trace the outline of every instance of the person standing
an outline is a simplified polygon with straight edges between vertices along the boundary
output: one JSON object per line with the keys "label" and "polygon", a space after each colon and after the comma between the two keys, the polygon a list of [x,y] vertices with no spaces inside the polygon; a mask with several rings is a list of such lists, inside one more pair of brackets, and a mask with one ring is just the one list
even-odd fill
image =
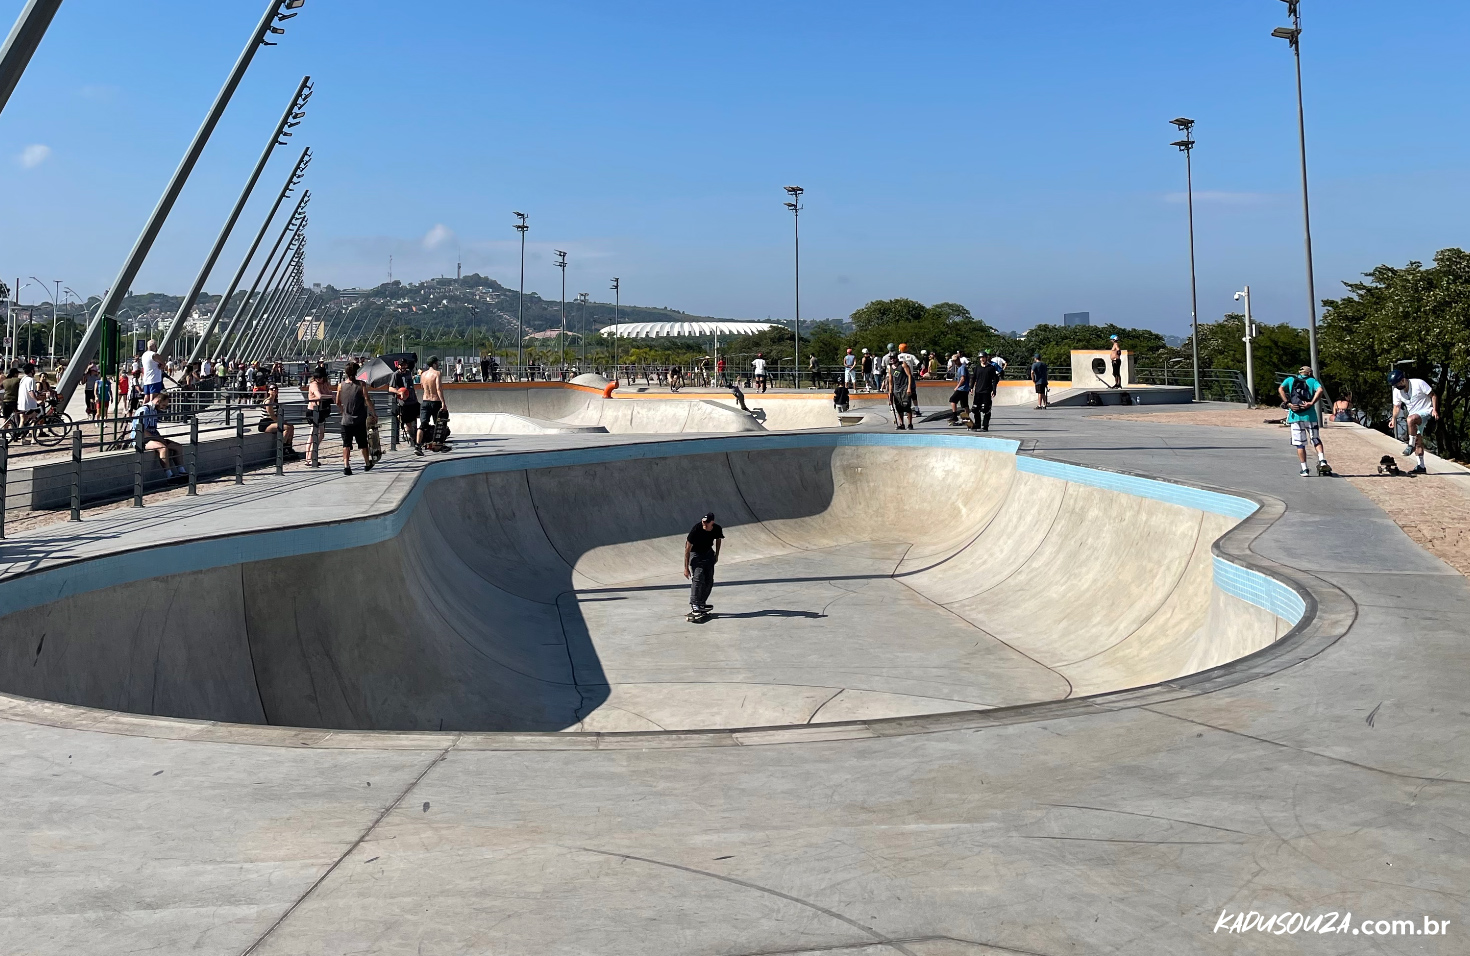
{"label": "person standing", "polygon": [[846,353],[842,360],[843,368],[843,384],[850,389],[856,387],[856,364],[857,360],[851,348],[847,348]]}
{"label": "person standing", "polygon": [[420,408],[420,403],[408,359],[398,359],[395,364],[395,370],[389,384],[397,399],[400,426],[409,443],[414,446],[416,455],[423,455],[417,436]]}
{"label": "person standing", "polygon": [[687,535],[684,551],[683,574],[691,582],[690,599],[690,618],[702,618],[713,608],[708,602],[714,582],[714,569],[719,557],[724,537],[722,527],[715,522],[715,516],[712,512],[705,514]]}
{"label": "person standing", "polygon": [[1121,388],[1121,348],[1117,334],[1110,335],[1110,346],[1109,350],[1111,369],[1114,381],[1112,388]]}
{"label": "person standing", "polygon": [[887,366],[885,388],[893,411],[898,430],[904,430],[906,417],[908,430],[913,430],[914,409],[913,394],[916,384],[913,369],[908,363],[896,359]]}
{"label": "person standing", "polygon": [[369,424],[376,421],[376,414],[370,401],[366,384],[356,379],[360,368],[357,362],[352,361],[347,364],[342,381],[337,388],[336,403],[338,407],[343,447],[344,475],[352,475],[351,452],[354,441],[361,450],[364,462],[364,471],[370,471],[373,466],[367,432]]}
{"label": "person standing", "polygon": [[1389,427],[1393,431],[1401,416],[1406,420],[1407,438],[1403,456],[1413,456],[1418,460],[1410,474],[1427,474],[1424,456],[1424,434],[1438,417],[1439,407],[1437,395],[1426,381],[1416,378],[1408,378],[1401,370],[1395,370],[1389,375],[1393,405]]}
{"label": "person standing", "polygon": [[867,348],[862,348],[861,371],[863,379],[864,391],[870,393],[875,390],[874,366],[874,357]]}
{"label": "person standing", "polygon": [[763,356],[763,353],[758,353],[756,357],[752,362],[752,368],[755,386],[759,393],[765,394],[767,387],[767,363]]}
{"label": "person standing", "polygon": [[1030,377],[1034,385],[1037,398],[1036,409],[1047,409],[1047,393],[1049,381],[1049,368],[1037,352],[1033,357],[1033,362],[1030,367]]}
{"label": "person standing", "polygon": [[99,367],[95,361],[89,363],[84,372],[84,394],[87,413],[89,418],[94,420],[98,417],[97,396],[97,384],[101,377]]}
{"label": "person standing", "polygon": [[726,359],[722,354],[717,360],[716,364],[718,381],[721,386],[728,388],[730,385],[727,375]]}
{"label": "person standing", "polygon": [[1332,474],[1326,458],[1320,435],[1320,419],[1317,406],[1323,395],[1322,385],[1313,375],[1309,366],[1302,366],[1296,375],[1287,377],[1278,388],[1281,401],[1288,411],[1287,420],[1290,429],[1291,443],[1296,450],[1300,465],[1300,475],[1306,476],[1310,475],[1306,457],[1306,447],[1309,443],[1314,446],[1318,457],[1318,473],[1323,476]]}
{"label": "person standing", "polygon": [[988,431],[992,413],[993,403],[1001,377],[1001,369],[992,360],[988,352],[982,351],[977,361],[972,363],[970,396],[971,404],[971,430]]}
{"label": "person standing", "polygon": [[7,371],[3,383],[3,405],[4,427],[9,428],[14,426],[18,421],[18,413],[19,391],[22,379],[19,367],[11,365]]}
{"label": "person standing", "polygon": [[417,454],[421,454],[425,445],[433,442],[437,433],[439,411],[448,410],[443,391],[438,356],[431,356],[420,377],[423,390],[423,396],[419,419]]}
{"label": "person standing", "polygon": [[151,400],[152,396],[162,393],[163,389],[164,370],[157,351],[157,344],[155,340],[148,340],[146,349],[141,358],[142,389],[144,401]]}
{"label": "person standing", "polygon": [[809,353],[809,372],[810,388],[816,389],[818,385],[819,367],[818,358],[815,352]]}
{"label": "person standing", "polygon": [[951,411],[950,426],[959,426],[964,424],[960,416],[960,410],[964,409],[968,415],[970,406],[969,395],[971,388],[971,372],[969,364],[957,352],[951,361],[951,374],[956,384],[950,397]]}
{"label": "person standing", "polygon": [[35,375],[37,366],[32,362],[27,362],[22,369],[23,374],[19,381],[17,410],[22,431],[22,443],[29,443],[32,439],[29,428],[39,416],[40,402]]}
{"label": "person standing", "polygon": [[327,369],[319,364],[313,371],[307,387],[308,411],[308,420],[312,428],[308,452],[307,467],[320,467],[319,448],[325,433],[326,425],[334,398],[328,382]]}
{"label": "person standing", "polygon": [[462,357],[456,358],[454,380],[456,383],[460,383],[464,381],[464,363]]}

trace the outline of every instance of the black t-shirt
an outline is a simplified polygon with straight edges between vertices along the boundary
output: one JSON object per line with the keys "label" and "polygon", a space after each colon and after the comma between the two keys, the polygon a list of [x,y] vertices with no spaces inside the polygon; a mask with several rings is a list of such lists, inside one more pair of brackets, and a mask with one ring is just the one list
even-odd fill
{"label": "black t-shirt", "polygon": [[713,554],[714,546],[713,542],[724,538],[722,527],[716,523],[711,530],[706,530],[701,523],[696,523],[691,530],[686,539],[691,546],[692,553],[696,555],[708,555]]}
{"label": "black t-shirt", "polygon": [[413,383],[411,375],[406,369],[395,369],[389,386],[394,390],[403,389],[404,397],[400,400],[400,404],[405,407],[419,405],[419,399]]}
{"label": "black t-shirt", "polygon": [[986,361],[978,361],[972,364],[972,391],[978,396],[982,395],[989,396],[994,394],[1001,378],[1001,372],[993,363]]}
{"label": "black t-shirt", "polygon": [[1049,368],[1045,362],[1038,360],[1031,365],[1031,370],[1034,380],[1039,383],[1048,381],[1049,375]]}

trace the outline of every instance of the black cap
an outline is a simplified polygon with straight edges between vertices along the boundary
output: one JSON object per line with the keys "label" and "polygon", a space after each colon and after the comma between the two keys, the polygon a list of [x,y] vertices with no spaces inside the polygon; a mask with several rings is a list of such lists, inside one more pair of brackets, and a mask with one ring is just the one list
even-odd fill
{"label": "black cap", "polygon": [[710,512],[705,514],[701,519],[702,522],[707,521],[714,521],[715,517],[714,513]]}

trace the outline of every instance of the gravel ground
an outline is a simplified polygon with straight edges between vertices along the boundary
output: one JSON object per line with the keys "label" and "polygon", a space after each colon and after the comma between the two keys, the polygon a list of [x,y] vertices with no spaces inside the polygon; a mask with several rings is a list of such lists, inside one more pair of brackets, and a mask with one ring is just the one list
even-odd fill
{"label": "gravel ground", "polygon": [[[1416,542],[1463,574],[1470,577],[1470,477],[1462,473],[1435,474],[1431,465],[1431,475],[1390,477],[1378,474],[1378,464],[1386,449],[1355,428],[1327,426],[1324,435],[1324,445],[1333,468],[1383,510]],[[1129,421],[1276,429],[1282,432],[1283,456],[1289,455],[1284,425],[1266,424],[1266,420],[1284,416],[1280,409],[1223,410],[1096,416]],[[1413,459],[1395,456],[1403,470],[1413,466]]]}

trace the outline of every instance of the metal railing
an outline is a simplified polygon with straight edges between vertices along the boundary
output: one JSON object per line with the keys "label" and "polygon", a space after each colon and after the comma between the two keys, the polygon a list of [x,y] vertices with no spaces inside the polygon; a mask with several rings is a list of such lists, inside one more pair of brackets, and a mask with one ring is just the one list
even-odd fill
{"label": "metal railing", "polygon": [[[1201,397],[1206,400],[1254,405],[1244,374],[1237,370],[1229,369],[1202,369],[1199,373]],[[1133,377],[1138,384],[1164,386],[1177,386],[1193,388],[1194,382],[1193,370],[1186,367],[1171,368],[1134,368]]]}

